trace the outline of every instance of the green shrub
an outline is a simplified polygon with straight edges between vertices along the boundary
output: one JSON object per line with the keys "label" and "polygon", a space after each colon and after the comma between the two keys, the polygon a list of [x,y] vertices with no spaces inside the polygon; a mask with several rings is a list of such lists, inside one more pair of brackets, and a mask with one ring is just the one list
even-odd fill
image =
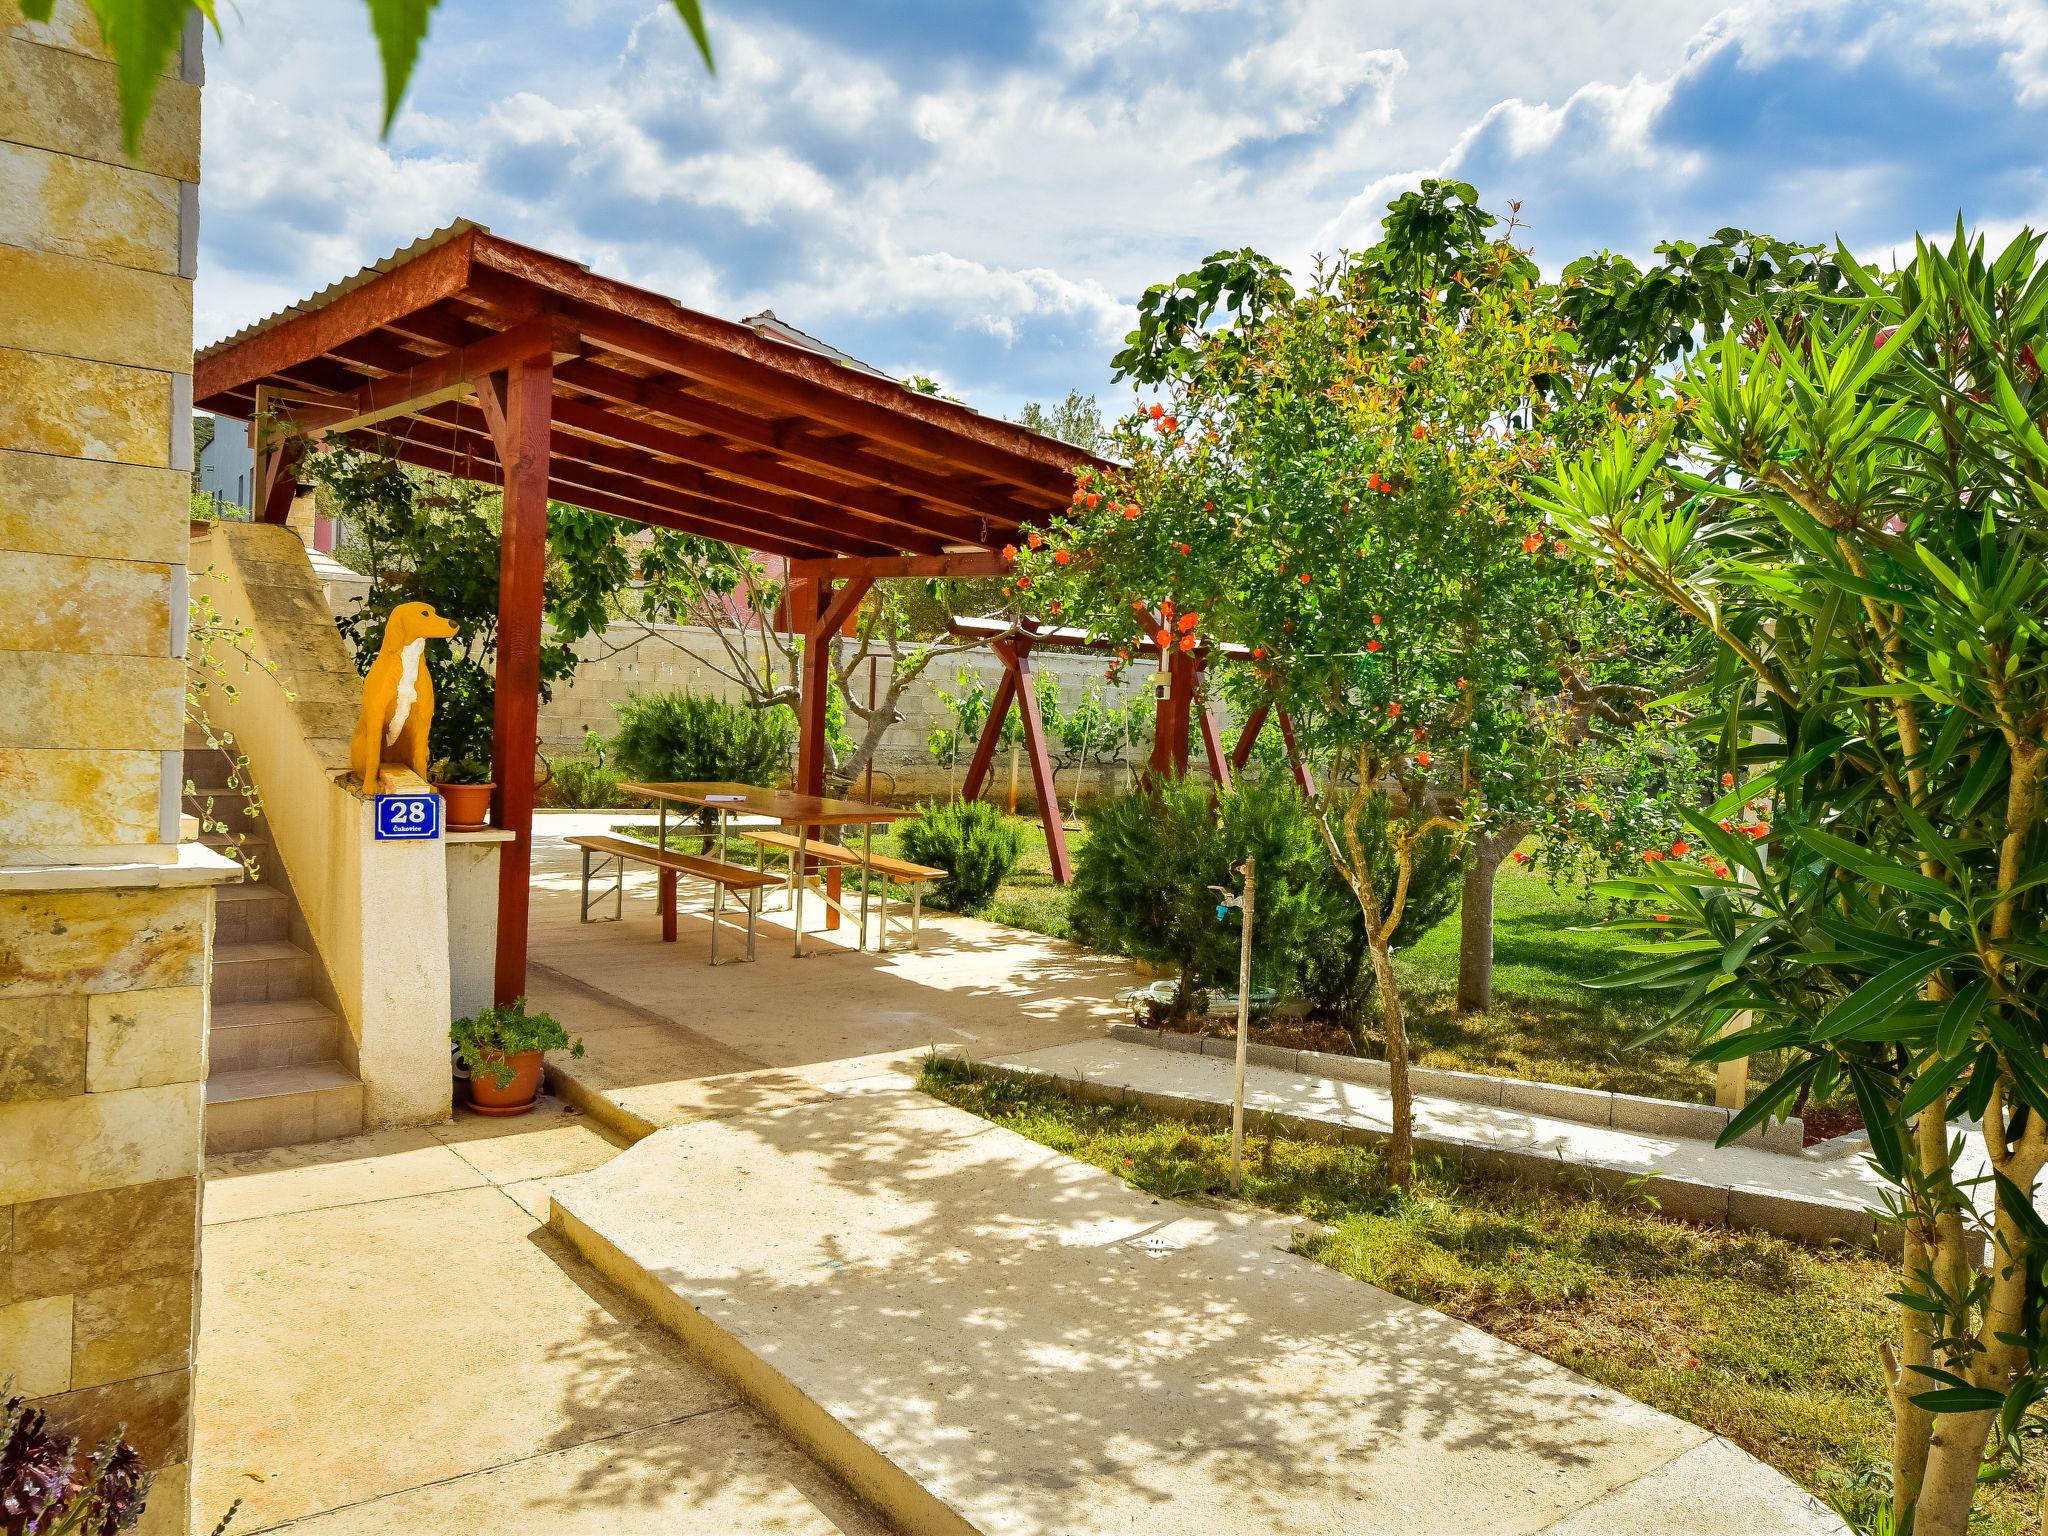
{"label": "green shrub", "polygon": [[619,789],[623,777],[615,767],[599,759],[572,757],[550,762],[548,778],[538,787],[536,798],[538,804],[557,809],[610,809],[622,806],[632,799]]}
{"label": "green shrub", "polygon": [[505,1005],[486,1008],[474,1016],[452,1022],[449,1036],[471,1076],[487,1072],[501,1089],[510,1085],[515,1073],[506,1058],[532,1051],[568,1050],[572,1056],[580,1057],[585,1053],[581,1039],[572,1039],[559,1021],[545,1011],[529,1014],[524,996]]}
{"label": "green shrub", "polygon": [[752,709],[701,694],[655,693],[632,696],[618,706],[619,730],[611,745],[611,761],[625,777],[646,781],[729,781],[762,786],[774,785],[784,774],[794,734],[794,720],[785,709]]}
{"label": "green shrub", "polygon": [[1108,798],[1089,816],[1089,835],[1077,859],[1069,906],[1069,923],[1083,943],[1175,969],[1181,983],[1174,1013],[1185,1018],[1207,987],[1237,987],[1241,930],[1234,912],[1218,916],[1219,886],[1235,893],[1243,882],[1236,868],[1252,853],[1257,878],[1252,964],[1254,984],[1285,991],[1297,988],[1301,957],[1316,947],[1329,920],[1316,879],[1325,861],[1300,795],[1284,782],[1251,781],[1215,797],[1207,780],[1173,779]]}
{"label": "green shrub", "polygon": [[897,840],[908,860],[948,870],[948,876],[931,887],[928,899],[935,905],[949,910],[969,912],[985,908],[1021,857],[1024,845],[1023,830],[984,801],[922,805],[917,817],[902,824]]}

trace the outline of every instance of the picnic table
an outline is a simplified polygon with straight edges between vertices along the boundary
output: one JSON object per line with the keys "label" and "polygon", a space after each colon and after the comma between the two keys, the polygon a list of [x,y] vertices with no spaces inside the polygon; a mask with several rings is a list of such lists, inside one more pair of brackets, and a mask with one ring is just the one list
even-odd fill
{"label": "picnic table", "polygon": [[[762,833],[755,838],[765,864],[766,849],[791,845],[789,875],[795,955],[804,956],[802,914],[809,865],[816,863],[859,868],[863,876],[856,946],[864,949],[873,873],[917,872],[924,877],[944,876],[944,872],[877,857],[872,848],[874,826],[907,819],[916,813],[905,809],[725,781],[680,782],[625,782],[620,789],[654,800],[660,812],[658,847],[665,849],[669,806],[674,805],[717,813],[717,860],[725,864],[730,820],[735,814],[795,829],[794,838]],[[817,838],[815,828],[858,825],[864,829],[861,850],[856,862],[851,851]],[[828,910],[853,921],[854,914],[834,895],[822,889],[817,894]],[[665,912],[672,910],[673,884],[664,887]],[[885,946],[888,917],[885,903],[879,945]],[[714,896],[714,924],[719,899]]]}

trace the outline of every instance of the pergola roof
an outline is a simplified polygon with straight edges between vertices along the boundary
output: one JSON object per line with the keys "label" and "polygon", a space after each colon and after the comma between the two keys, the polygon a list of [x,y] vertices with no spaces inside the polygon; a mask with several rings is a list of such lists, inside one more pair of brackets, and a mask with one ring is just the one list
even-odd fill
{"label": "pergola roof", "polygon": [[1076,465],[1100,460],[1069,444],[902,386],[764,313],[754,325],[723,321],[462,220],[197,354],[194,395],[197,407],[246,420],[274,411],[316,435],[487,483],[503,483],[499,452],[474,382],[523,357],[553,356],[548,495],[553,499],[798,559],[857,556],[876,566],[901,555],[903,571],[967,568],[938,556],[997,549],[1069,501]]}

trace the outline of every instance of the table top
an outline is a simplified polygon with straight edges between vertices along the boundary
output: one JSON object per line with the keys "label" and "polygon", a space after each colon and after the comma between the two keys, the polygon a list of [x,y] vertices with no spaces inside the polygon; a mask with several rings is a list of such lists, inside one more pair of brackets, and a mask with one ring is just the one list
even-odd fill
{"label": "table top", "polygon": [[782,825],[848,825],[891,822],[915,816],[914,810],[805,794],[732,782],[706,781],[648,783],[631,781],[620,784],[623,791],[669,802],[770,818]]}

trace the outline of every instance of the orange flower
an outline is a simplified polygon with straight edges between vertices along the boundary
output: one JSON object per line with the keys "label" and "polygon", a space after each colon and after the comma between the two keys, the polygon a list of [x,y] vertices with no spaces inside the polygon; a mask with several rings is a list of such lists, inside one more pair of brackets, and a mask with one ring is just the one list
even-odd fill
{"label": "orange flower", "polygon": [[1183,542],[1176,546],[1179,553],[1184,556],[1191,554],[1191,546]]}
{"label": "orange flower", "polygon": [[1380,489],[1382,483],[1380,475],[1377,472],[1373,472],[1368,475],[1367,482],[1368,488],[1374,490]]}
{"label": "orange flower", "polygon": [[1392,701],[1387,707],[1387,713],[1390,718],[1397,718],[1400,716],[1402,708],[1400,701]]}
{"label": "orange flower", "polygon": [[1043,538],[1041,534],[1035,531],[1029,534],[1027,541],[1030,547],[1035,550],[1043,546]]}
{"label": "orange flower", "polygon": [[1154,420],[1160,419],[1164,414],[1164,405],[1154,401],[1147,409],[1147,414]]}
{"label": "orange flower", "polygon": [[1366,650],[1369,652],[1375,653],[1383,649],[1382,643],[1377,639],[1372,639],[1367,642]]}
{"label": "orange flower", "polygon": [[1171,432],[1177,430],[1177,419],[1171,415],[1167,415],[1160,422],[1160,429],[1164,432]]}
{"label": "orange flower", "polygon": [[1187,635],[1180,640],[1180,649],[1184,652],[1191,652],[1194,648],[1196,644],[1196,638],[1192,635]]}
{"label": "orange flower", "polygon": [[1166,628],[1161,628],[1157,633],[1157,643],[1163,647],[1170,644],[1173,637],[1171,631]]}
{"label": "orange flower", "polygon": [[1543,539],[1539,534],[1532,533],[1525,538],[1522,546],[1525,553],[1534,553],[1542,547]]}
{"label": "orange flower", "polygon": [[1171,599],[1162,600],[1160,607],[1162,615],[1170,619],[1175,610],[1175,606]]}
{"label": "orange flower", "polygon": [[1100,493],[1090,493],[1086,499],[1086,503],[1089,509],[1094,509],[1099,505],[1101,498]]}
{"label": "orange flower", "polygon": [[1427,436],[1427,429],[1425,425],[1421,423],[1417,423],[1412,430],[1412,435],[1415,440],[1424,440]]}
{"label": "orange flower", "polygon": [[1262,659],[1265,655],[1264,649],[1258,647],[1253,647],[1252,654],[1255,659]]}
{"label": "orange flower", "polygon": [[1134,520],[1140,516],[1140,508],[1135,504],[1129,504],[1124,507],[1123,515],[1126,520]]}
{"label": "orange flower", "polygon": [[1307,572],[1301,572],[1298,577],[1300,584],[1307,585],[1311,583],[1311,575]]}
{"label": "orange flower", "polygon": [[1056,550],[1053,557],[1056,564],[1064,566],[1071,562],[1071,552],[1065,549]]}
{"label": "orange flower", "polygon": [[1681,838],[1671,846],[1671,852],[1673,856],[1681,858],[1688,856],[1691,850],[1689,844]]}
{"label": "orange flower", "polygon": [[1006,544],[1001,552],[1005,560],[1014,562],[1018,558],[1019,550],[1014,544]]}
{"label": "orange flower", "polygon": [[1382,617],[1378,614],[1371,615],[1371,622],[1376,626],[1382,625]]}
{"label": "orange flower", "polygon": [[1656,921],[1660,923],[1667,923],[1671,921],[1670,917],[1667,914],[1659,913],[1654,915]]}
{"label": "orange flower", "polygon": [[1029,588],[1031,584],[1029,577],[1018,577],[1016,585],[1019,590],[1024,590]]}
{"label": "orange flower", "polygon": [[1432,754],[1425,751],[1416,754],[1416,760],[1418,764],[1424,767],[1428,767],[1432,764],[1433,760]]}
{"label": "orange flower", "polygon": [[1182,615],[1178,621],[1178,627],[1184,632],[1193,630],[1199,624],[1199,613],[1190,611]]}
{"label": "orange flower", "polygon": [[1724,772],[1721,778],[1721,783],[1724,788],[1733,787],[1735,782],[1735,778],[1732,772]]}
{"label": "orange flower", "polygon": [[1511,855],[1515,862],[1526,865],[1531,861],[1531,856],[1525,852],[1518,849],[1513,851]]}
{"label": "orange flower", "polygon": [[1761,840],[1769,835],[1771,828],[1768,822],[1758,821],[1752,829],[1752,835],[1754,839]]}

